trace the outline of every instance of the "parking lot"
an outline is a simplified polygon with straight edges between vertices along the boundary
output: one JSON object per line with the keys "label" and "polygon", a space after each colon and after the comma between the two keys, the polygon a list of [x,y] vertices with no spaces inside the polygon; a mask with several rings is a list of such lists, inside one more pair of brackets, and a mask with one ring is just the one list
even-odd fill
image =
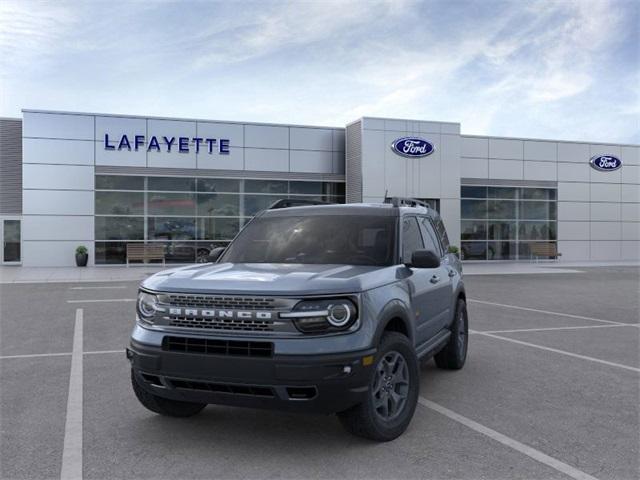
{"label": "parking lot", "polygon": [[130,387],[129,366],[123,351],[132,326],[137,282],[12,284],[1,285],[0,360],[1,478],[56,478],[82,475],[86,478],[477,478],[497,479],[568,478],[630,479],[639,478],[639,284],[638,267],[576,268],[577,273],[522,275],[482,275],[466,277],[471,332],[467,364],[462,371],[441,371],[430,361],[422,363],[420,403],[407,433],[391,443],[377,444],[347,435],[335,418],[212,406],[194,418],[178,419],[156,416],[139,405]]}

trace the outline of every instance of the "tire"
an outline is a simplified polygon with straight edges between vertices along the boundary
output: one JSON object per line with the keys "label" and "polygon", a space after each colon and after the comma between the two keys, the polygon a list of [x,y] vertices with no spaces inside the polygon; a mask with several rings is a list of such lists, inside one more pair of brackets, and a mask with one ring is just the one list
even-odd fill
{"label": "tire", "polygon": [[153,412],[162,415],[174,417],[189,417],[197,414],[205,408],[206,404],[179,401],[162,398],[147,391],[140,385],[136,376],[133,370],[131,370],[131,377],[133,390],[137,398],[144,407]]}
{"label": "tire", "polygon": [[209,258],[208,258],[210,253],[209,250],[203,249],[201,249],[197,251],[196,259],[196,263],[207,263],[209,262]]}
{"label": "tire", "polygon": [[466,359],[468,347],[468,315],[465,301],[459,298],[456,307],[456,313],[451,328],[451,336],[445,347],[433,357],[438,368],[454,370],[460,369],[464,366]]}
{"label": "tire", "polygon": [[[401,435],[407,428],[414,414],[419,393],[419,373],[417,357],[413,346],[407,337],[399,333],[393,332],[388,332],[383,335],[375,360],[367,395],[367,400],[360,404],[346,411],[338,413],[339,420],[345,429],[354,435],[380,442],[390,441]],[[392,377],[388,368],[397,367]],[[396,395],[392,395],[392,390]]]}

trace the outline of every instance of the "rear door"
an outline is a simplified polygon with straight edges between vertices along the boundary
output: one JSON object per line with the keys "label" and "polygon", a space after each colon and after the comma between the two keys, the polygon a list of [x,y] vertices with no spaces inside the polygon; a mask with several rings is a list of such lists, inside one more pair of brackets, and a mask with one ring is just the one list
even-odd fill
{"label": "rear door", "polygon": [[440,267],[436,269],[437,282],[436,283],[438,294],[436,300],[437,318],[436,322],[439,330],[448,326],[452,314],[451,310],[451,306],[453,291],[453,285],[451,272],[454,271],[446,261],[446,252],[439,235],[436,233],[434,223],[426,216],[420,216],[419,222],[426,249],[434,251],[441,259]]}
{"label": "rear door", "polygon": [[[442,307],[438,300],[441,288],[438,269],[409,267],[411,274],[406,279],[411,298],[411,306],[416,328],[416,343],[420,345],[434,336],[440,329],[440,311]],[[410,265],[412,253],[416,250],[424,249],[425,245],[417,217],[413,216],[404,216],[402,220],[402,262]]]}

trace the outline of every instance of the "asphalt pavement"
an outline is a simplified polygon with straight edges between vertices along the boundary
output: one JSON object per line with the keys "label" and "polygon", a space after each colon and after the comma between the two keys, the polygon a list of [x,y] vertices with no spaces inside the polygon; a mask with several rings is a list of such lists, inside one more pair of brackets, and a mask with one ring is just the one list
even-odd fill
{"label": "asphalt pavement", "polygon": [[[431,361],[421,363],[421,402],[407,432],[392,443],[377,444],[347,435],[333,416],[294,415],[279,412],[212,406],[190,420],[156,416],[138,404],[130,388],[129,366],[123,352],[133,323],[137,282],[17,284],[0,284],[0,476],[7,479],[60,478],[62,472],[80,471],[86,479],[123,478],[389,478],[534,479],[563,478],[636,479],[640,477],[639,452],[640,383],[639,268],[617,266],[573,269],[575,273],[488,275],[466,277],[471,333],[467,364],[462,371],[439,371]],[[81,375],[71,373],[72,357],[79,361]],[[74,338],[80,314],[83,336]],[[68,414],[75,399],[82,407]]]}

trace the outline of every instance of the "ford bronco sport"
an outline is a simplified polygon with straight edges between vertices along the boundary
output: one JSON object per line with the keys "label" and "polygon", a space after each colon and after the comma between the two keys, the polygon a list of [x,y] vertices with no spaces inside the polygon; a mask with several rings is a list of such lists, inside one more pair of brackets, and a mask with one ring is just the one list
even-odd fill
{"label": "ford bronco sport", "polygon": [[438,213],[415,200],[392,198],[380,204],[315,205],[290,207],[292,200],[283,200],[252,218],[227,248],[212,251],[211,262],[159,272],[141,283],[137,304],[137,317],[127,354],[131,364],[133,390],[141,403],[151,411],[165,415],[184,417],[199,413],[208,403],[332,414],[336,412],[344,427],[354,434],[380,441],[393,440],[407,428],[415,409],[419,393],[419,359],[434,357],[437,367],[458,370],[466,363],[468,324],[461,264],[457,257],[448,253],[448,238]]}

